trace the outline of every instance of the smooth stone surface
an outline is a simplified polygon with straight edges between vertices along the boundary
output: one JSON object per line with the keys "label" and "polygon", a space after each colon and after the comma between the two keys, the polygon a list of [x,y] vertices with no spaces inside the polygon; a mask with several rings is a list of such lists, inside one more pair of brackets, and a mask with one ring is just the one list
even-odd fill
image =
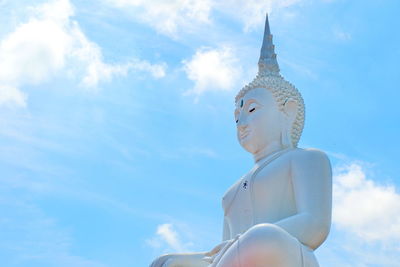
{"label": "smooth stone surface", "polygon": [[319,265],[313,253],[326,239],[330,229],[331,221],[332,191],[332,176],[330,162],[326,155],[319,150],[296,148],[302,131],[304,122],[304,105],[302,97],[295,87],[283,79],[279,72],[267,16],[264,40],[260,56],[258,76],[238,93],[236,99],[235,120],[237,124],[237,138],[242,147],[254,156],[254,167],[228,189],[222,200],[224,216],[223,241],[208,252],[163,255],[153,261],[151,267],[295,267],[313,267]]}

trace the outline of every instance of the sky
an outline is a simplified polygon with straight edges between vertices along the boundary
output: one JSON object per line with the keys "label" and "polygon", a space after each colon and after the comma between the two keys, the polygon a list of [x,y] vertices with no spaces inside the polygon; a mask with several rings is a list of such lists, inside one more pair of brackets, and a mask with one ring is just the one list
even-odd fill
{"label": "sky", "polygon": [[270,14],[270,23],[282,75],[300,90],[306,103],[306,124],[298,147],[321,149],[329,155],[333,170],[333,217],[331,233],[325,243],[315,252],[321,266],[400,266],[400,166],[398,162],[399,141],[400,35],[398,17],[400,2],[396,0],[185,0],[35,0],[0,0],[0,256],[3,266],[45,267],[52,266],[147,266],[161,253],[209,250],[221,241],[223,216],[221,199],[227,189],[253,166],[252,156],[243,150],[237,142],[233,112],[235,94],[255,76],[266,11]]}

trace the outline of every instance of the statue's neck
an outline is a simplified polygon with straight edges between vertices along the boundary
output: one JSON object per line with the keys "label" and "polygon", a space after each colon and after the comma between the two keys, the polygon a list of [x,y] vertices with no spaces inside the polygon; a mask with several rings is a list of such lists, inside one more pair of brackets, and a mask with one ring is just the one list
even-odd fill
{"label": "statue's neck", "polygon": [[272,143],[271,143],[262,149],[253,154],[254,160],[254,161],[256,164],[260,161],[264,159],[274,153],[281,150],[285,149],[280,142],[274,142]]}

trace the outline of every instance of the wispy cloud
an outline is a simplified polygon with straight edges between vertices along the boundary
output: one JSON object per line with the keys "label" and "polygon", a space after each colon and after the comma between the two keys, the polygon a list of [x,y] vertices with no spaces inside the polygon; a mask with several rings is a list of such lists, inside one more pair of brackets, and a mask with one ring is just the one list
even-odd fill
{"label": "wispy cloud", "polygon": [[81,29],[77,21],[72,19],[75,13],[73,5],[67,0],[54,0],[32,8],[29,19],[25,19],[15,29],[0,40],[0,104],[10,104],[20,106],[26,106],[27,94],[21,91],[21,86],[32,84],[39,84],[52,78],[62,71],[66,77],[71,76],[80,78],[83,86],[91,88],[96,87],[100,81],[108,81],[115,75],[125,75],[130,71],[145,71],[157,78],[165,75],[165,64],[151,64],[146,61],[135,59],[122,64],[109,64],[104,62],[101,49],[97,44],[89,40]]}
{"label": "wispy cloud", "polygon": [[136,18],[154,28],[161,33],[173,37],[177,37],[178,30],[186,32],[193,30],[197,25],[206,24],[210,22],[210,14],[213,4],[213,0],[174,0],[170,1],[156,0],[151,1],[143,0],[104,0],[117,8],[127,9],[136,14],[135,19]]}
{"label": "wispy cloud", "polygon": [[[264,23],[265,13],[280,9],[285,9],[296,5],[306,0],[266,0],[262,1],[256,0],[227,0],[223,1],[209,0],[175,0],[171,1],[155,0],[150,1],[140,0],[102,0],[115,7],[130,11],[135,14],[135,18],[153,28],[157,31],[168,36],[175,38],[182,33],[192,32],[196,29],[204,25],[212,23],[213,12],[226,13],[242,22],[246,31]],[[289,16],[293,15],[289,11]]]}
{"label": "wispy cloud", "polygon": [[177,231],[175,225],[169,223],[158,225],[155,236],[145,241],[150,246],[156,249],[165,248],[163,249],[167,251],[182,252],[187,251],[191,244],[192,243],[186,243],[182,241],[181,236]]}
{"label": "wispy cloud", "polygon": [[284,9],[294,6],[305,1],[306,0],[266,0],[262,1],[256,0],[228,0],[226,1],[220,1],[217,6],[219,10],[239,19],[243,24],[246,31],[258,26],[264,23],[265,19],[265,12],[271,13],[277,10]]}
{"label": "wispy cloud", "polygon": [[333,35],[336,40],[344,42],[349,41],[352,39],[352,36],[350,32],[347,32],[341,29],[337,28],[336,27],[333,31]]}
{"label": "wispy cloud", "polygon": [[0,208],[2,212],[2,216],[0,222],[0,253],[2,256],[2,264],[5,266],[11,266],[18,262],[19,265],[30,266],[62,266],[100,267],[105,265],[99,262],[75,255],[71,250],[72,238],[68,230],[60,228],[54,219],[44,214],[40,208],[19,197],[4,194],[3,188],[0,184],[0,190],[1,194],[0,201]]}
{"label": "wispy cloud", "polygon": [[238,64],[238,60],[234,55],[232,47],[223,46],[223,47],[214,49],[208,48],[202,48],[198,49],[191,59],[185,60],[183,61],[184,69],[188,78],[195,83],[194,88],[187,93],[190,94],[200,95],[206,91],[231,90],[240,76],[241,68]]}

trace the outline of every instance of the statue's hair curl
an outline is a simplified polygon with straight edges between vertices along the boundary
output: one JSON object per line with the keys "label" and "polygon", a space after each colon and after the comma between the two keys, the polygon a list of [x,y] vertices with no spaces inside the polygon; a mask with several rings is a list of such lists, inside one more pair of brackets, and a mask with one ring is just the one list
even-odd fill
{"label": "statue's hair curl", "polygon": [[293,100],[297,102],[298,107],[296,117],[293,123],[291,131],[291,138],[293,147],[297,147],[299,141],[304,127],[305,115],[305,108],[304,101],[300,93],[292,84],[287,81],[280,75],[272,75],[264,76],[257,75],[257,77],[249,84],[239,91],[235,99],[236,104],[248,91],[257,88],[264,88],[270,91],[274,97],[277,102],[279,109],[283,111],[283,107],[288,100]]}

